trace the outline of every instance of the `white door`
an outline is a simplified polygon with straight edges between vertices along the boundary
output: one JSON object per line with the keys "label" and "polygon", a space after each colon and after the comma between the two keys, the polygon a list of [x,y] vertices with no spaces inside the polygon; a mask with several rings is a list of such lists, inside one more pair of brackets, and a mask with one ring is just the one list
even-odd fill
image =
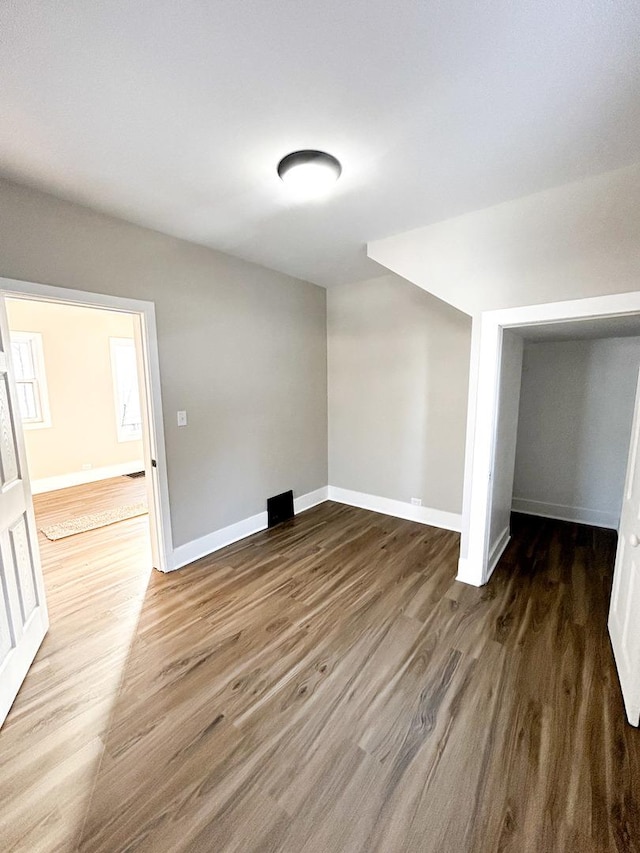
{"label": "white door", "polygon": [[5,719],[48,628],[48,620],[30,487],[26,465],[24,444],[18,409],[16,387],[12,375],[8,327],[4,299],[0,296],[0,726]]}
{"label": "white door", "polygon": [[640,725],[640,451],[640,377],[636,394],[634,419],[619,532],[608,626],[628,720],[634,726]]}
{"label": "white door", "polygon": [[134,315],[134,335],[142,427],[143,452],[145,469],[149,515],[152,561],[153,567],[161,570],[165,563],[164,554],[161,554],[162,539],[158,525],[160,514],[159,497],[160,491],[156,458],[157,454],[154,433],[151,422],[151,415],[153,408],[150,392],[150,379],[147,368],[147,361],[144,354],[146,344],[145,333],[140,315]]}

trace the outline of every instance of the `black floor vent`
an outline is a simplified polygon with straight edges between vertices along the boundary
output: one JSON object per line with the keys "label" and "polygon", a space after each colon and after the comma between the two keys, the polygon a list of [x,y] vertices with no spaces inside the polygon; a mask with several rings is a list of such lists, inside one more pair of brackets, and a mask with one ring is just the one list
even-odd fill
{"label": "black floor vent", "polygon": [[294,517],[293,491],[291,490],[281,494],[267,499],[268,527],[270,528],[286,520]]}

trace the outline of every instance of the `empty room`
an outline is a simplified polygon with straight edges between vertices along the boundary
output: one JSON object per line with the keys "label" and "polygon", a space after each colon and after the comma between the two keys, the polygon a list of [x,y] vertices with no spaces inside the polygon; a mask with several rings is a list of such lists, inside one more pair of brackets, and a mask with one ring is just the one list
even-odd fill
{"label": "empty room", "polygon": [[26,0],[0,5],[0,850],[18,853],[191,853],[632,853],[640,848],[640,8],[636,0],[517,3],[234,0],[152,3],[117,0],[47,4]]}

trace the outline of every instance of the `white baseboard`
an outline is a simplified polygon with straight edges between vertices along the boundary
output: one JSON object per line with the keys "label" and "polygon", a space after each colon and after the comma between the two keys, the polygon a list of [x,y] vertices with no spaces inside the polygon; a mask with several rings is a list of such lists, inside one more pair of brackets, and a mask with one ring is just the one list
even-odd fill
{"label": "white baseboard", "polygon": [[294,499],[294,509],[296,513],[302,512],[328,500],[328,486],[325,486]]}
{"label": "white baseboard", "polygon": [[[268,513],[264,511],[177,547],[173,549],[170,571],[178,569],[240,540],[268,528]],[[328,487],[325,486],[294,499],[294,512],[300,513],[327,500]]]}
{"label": "white baseboard", "polygon": [[30,484],[32,494],[38,494],[66,488],[73,486],[91,483],[144,470],[144,463],[142,459],[136,461],[78,471],[67,474],[32,480]]}
{"label": "white baseboard", "polygon": [[[329,500],[457,532],[461,530],[461,515],[425,507],[416,507],[402,502],[335,487],[327,486],[294,499],[294,511],[299,513]],[[227,546],[267,528],[267,512],[262,512],[172,549],[173,551],[169,571],[178,569]]]}
{"label": "white baseboard", "polygon": [[456,580],[464,583],[478,587],[483,586],[482,573],[482,566],[479,571],[470,565],[468,558],[464,558],[460,557],[458,563],[458,571],[456,576]]}
{"label": "white baseboard", "polygon": [[512,510],[516,512],[559,520],[584,524],[617,530],[619,523],[619,518],[618,514],[588,508],[567,506],[514,497],[512,501]]}
{"label": "white baseboard", "polygon": [[457,532],[461,531],[462,522],[460,514],[440,510],[421,506],[415,506],[404,502],[332,486],[328,486],[328,499],[337,502],[424,524]]}

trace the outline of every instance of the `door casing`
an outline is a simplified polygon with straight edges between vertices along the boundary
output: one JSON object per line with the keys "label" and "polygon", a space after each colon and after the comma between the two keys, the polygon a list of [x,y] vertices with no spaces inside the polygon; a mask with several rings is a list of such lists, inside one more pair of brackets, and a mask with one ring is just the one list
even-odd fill
{"label": "door casing", "polygon": [[82,291],[0,277],[0,298],[12,297],[33,299],[71,305],[106,309],[133,314],[137,321],[136,337],[137,349],[140,356],[142,407],[144,411],[143,440],[145,470],[153,475],[148,478],[151,543],[154,568],[163,572],[170,571],[173,551],[164,432],[155,310],[153,302]]}
{"label": "door casing", "polygon": [[499,453],[497,428],[500,400],[499,395],[503,340],[505,330],[524,330],[529,327],[564,322],[578,324],[588,320],[640,315],[640,291],[484,312],[473,318],[466,448],[462,531],[457,580],[477,586],[487,583],[509,540],[507,535],[498,543],[490,542],[491,509],[494,485],[493,470],[494,460]]}

